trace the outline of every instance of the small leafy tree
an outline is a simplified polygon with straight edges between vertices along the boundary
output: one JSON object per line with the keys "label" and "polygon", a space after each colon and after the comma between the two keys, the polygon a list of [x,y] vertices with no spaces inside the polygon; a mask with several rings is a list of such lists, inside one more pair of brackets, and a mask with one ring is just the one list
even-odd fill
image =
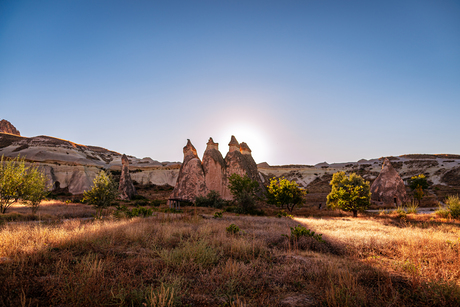
{"label": "small leafy tree", "polygon": [[46,177],[39,171],[37,166],[26,166],[25,161],[23,158],[18,157],[8,160],[2,156],[0,160],[0,213],[6,213],[7,209],[15,202],[21,199],[33,203],[33,212],[35,213],[41,201],[46,195]]}
{"label": "small leafy tree", "polygon": [[257,197],[257,193],[259,190],[259,184],[256,180],[251,180],[247,175],[241,176],[235,173],[229,177],[229,183],[228,187],[235,200],[242,210],[243,212],[250,213],[254,211]]}
{"label": "small leafy tree", "polygon": [[96,217],[100,218],[102,214],[102,210],[106,209],[116,198],[118,194],[118,190],[117,185],[114,181],[111,175],[106,172],[102,170],[98,174],[93,181],[93,185],[92,189],[84,192],[83,200],[94,206],[97,210]]}
{"label": "small leafy tree", "polygon": [[301,206],[304,201],[304,197],[308,192],[298,186],[298,185],[294,180],[290,181],[284,178],[277,179],[273,178],[270,180],[270,184],[267,190],[266,195],[267,203],[275,205],[282,208],[286,205],[287,209],[292,212],[295,206]]}
{"label": "small leafy tree", "polygon": [[421,201],[421,200],[424,196],[424,191],[428,188],[428,184],[427,179],[424,174],[419,174],[421,175],[411,177],[409,184],[409,186],[413,192],[413,194],[414,198],[418,200],[419,205],[420,207]]}
{"label": "small leafy tree", "polygon": [[46,176],[35,167],[33,167],[28,170],[25,180],[24,190],[25,188],[24,194],[25,194],[23,198],[31,208],[33,214],[37,214],[36,213],[42,200],[45,199],[48,194],[48,187],[47,180]]}
{"label": "small leafy tree", "polygon": [[338,172],[334,174],[330,184],[332,187],[331,193],[327,196],[327,206],[333,209],[339,209],[353,212],[353,216],[357,218],[357,212],[367,209],[370,204],[370,197],[371,195],[369,182],[364,180],[361,176],[353,173],[348,177],[344,172]]}

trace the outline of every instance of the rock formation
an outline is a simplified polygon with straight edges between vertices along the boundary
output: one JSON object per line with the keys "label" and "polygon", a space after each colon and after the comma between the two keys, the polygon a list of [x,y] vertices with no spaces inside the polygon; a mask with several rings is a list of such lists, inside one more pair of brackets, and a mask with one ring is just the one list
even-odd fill
{"label": "rock formation", "polygon": [[119,184],[119,197],[123,200],[131,200],[136,194],[136,190],[131,179],[129,171],[129,161],[126,155],[124,154],[123,154],[121,159],[122,163],[122,169]]}
{"label": "rock formation", "polygon": [[224,193],[223,188],[226,183],[225,170],[225,162],[222,155],[218,149],[218,143],[215,143],[211,137],[207,143],[207,147],[204,153],[203,158],[202,164],[205,176],[205,180],[206,188],[208,192],[212,190],[217,191],[221,195]]}
{"label": "rock formation", "polygon": [[201,161],[198,156],[195,148],[188,139],[187,145],[183,148],[184,158],[183,162],[181,166],[175,187],[170,198],[182,199],[183,200],[194,201],[196,196],[202,196],[206,194],[206,190],[205,177]]}
{"label": "rock formation", "polygon": [[20,132],[8,121],[4,119],[0,121],[0,132],[3,133],[7,133],[16,135],[20,136]]}
{"label": "rock formation", "polygon": [[[264,188],[262,180],[257,169],[257,166],[251,154],[251,151],[247,144],[243,142],[244,143],[239,144],[233,135],[229,144],[229,151],[225,157],[226,173],[226,178],[228,178],[233,174],[237,174],[241,176],[247,175],[250,179],[255,180],[260,183],[259,184],[262,191]],[[227,199],[232,199],[232,196],[228,187],[228,183],[223,186],[222,198]]]}
{"label": "rock formation", "polygon": [[407,197],[404,183],[397,171],[393,167],[390,162],[386,157],[383,163],[382,169],[379,175],[373,183],[371,187],[371,201],[376,204],[380,205],[393,206],[399,206],[403,204],[407,201]]}
{"label": "rock formation", "polygon": [[209,140],[203,158],[202,164],[198,157],[195,149],[189,139],[187,144],[184,148],[184,159],[175,188],[170,198],[194,201],[196,196],[204,196],[212,190],[217,191],[223,199],[231,200],[232,196],[228,188],[228,178],[235,173],[242,176],[246,175],[253,180],[258,181],[263,191],[264,188],[262,178],[257,170],[257,166],[251,154],[251,150],[246,143],[239,144],[233,135],[229,144],[229,151],[224,160],[218,148],[218,143],[215,143],[211,137]]}

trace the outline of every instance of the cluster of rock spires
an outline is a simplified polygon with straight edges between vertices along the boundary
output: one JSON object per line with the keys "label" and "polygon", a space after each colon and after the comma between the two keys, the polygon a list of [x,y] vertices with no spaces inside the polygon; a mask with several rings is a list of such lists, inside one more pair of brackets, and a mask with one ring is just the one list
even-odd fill
{"label": "cluster of rock spires", "polygon": [[0,132],[3,133],[7,133],[16,135],[20,136],[20,132],[8,121],[4,119],[0,121]]}
{"label": "cluster of rock spires", "polygon": [[129,200],[131,199],[137,194],[129,173],[129,161],[126,155],[124,153],[122,156],[122,169],[119,184],[119,195],[120,199],[125,200]]}
{"label": "cluster of rock spires", "polygon": [[228,178],[235,173],[242,176],[246,175],[253,180],[256,180],[263,189],[263,180],[258,171],[257,166],[252,156],[249,146],[244,142],[240,144],[233,135],[229,144],[229,151],[224,159],[218,148],[218,143],[215,143],[211,137],[209,140],[201,162],[198,156],[196,149],[189,140],[183,149],[184,159],[171,198],[193,201],[198,196],[205,196],[211,190],[217,191],[223,199],[231,200],[232,196],[228,187]]}
{"label": "cluster of rock spires", "polygon": [[400,206],[404,204],[408,199],[406,192],[405,185],[403,181],[398,173],[391,164],[389,160],[386,157],[382,165],[382,169],[378,177],[376,178],[371,187],[371,202],[378,205],[389,205]]}

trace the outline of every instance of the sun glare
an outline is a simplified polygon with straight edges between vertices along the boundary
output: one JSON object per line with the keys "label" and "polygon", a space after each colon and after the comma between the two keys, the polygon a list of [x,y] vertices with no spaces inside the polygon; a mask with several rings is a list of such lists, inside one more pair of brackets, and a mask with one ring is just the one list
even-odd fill
{"label": "sun glare", "polygon": [[217,135],[214,141],[219,142],[219,148],[223,155],[225,156],[227,148],[228,148],[227,143],[228,144],[232,135],[234,135],[239,143],[246,142],[252,152],[252,155],[256,163],[266,162],[269,158],[270,148],[267,139],[265,135],[262,130],[252,125],[244,124],[237,124],[225,128]]}

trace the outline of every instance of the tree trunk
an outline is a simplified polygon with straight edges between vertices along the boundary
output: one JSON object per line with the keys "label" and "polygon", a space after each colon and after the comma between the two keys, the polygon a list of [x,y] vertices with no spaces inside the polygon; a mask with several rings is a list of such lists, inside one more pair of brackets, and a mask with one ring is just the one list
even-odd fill
{"label": "tree trunk", "polygon": [[353,214],[353,217],[357,217],[357,210],[352,210]]}

